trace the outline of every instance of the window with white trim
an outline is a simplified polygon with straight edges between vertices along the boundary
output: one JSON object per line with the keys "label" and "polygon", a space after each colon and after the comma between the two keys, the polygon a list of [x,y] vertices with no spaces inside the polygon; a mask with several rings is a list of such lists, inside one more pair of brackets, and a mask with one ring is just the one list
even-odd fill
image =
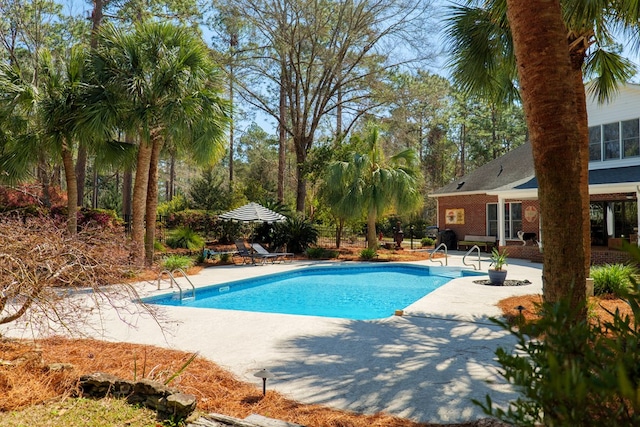
{"label": "window with white trim", "polygon": [[[517,239],[517,232],[522,230],[522,202],[510,202],[504,204],[505,232],[505,239]],[[487,211],[486,215],[487,223],[486,227],[487,235],[495,236],[498,237],[498,220],[497,203],[489,203],[487,206]]]}
{"label": "window with white trim", "polygon": [[589,158],[590,162],[599,161],[616,160],[635,157],[640,157],[640,119],[625,120],[627,121],[616,122],[595,126],[589,127]]}

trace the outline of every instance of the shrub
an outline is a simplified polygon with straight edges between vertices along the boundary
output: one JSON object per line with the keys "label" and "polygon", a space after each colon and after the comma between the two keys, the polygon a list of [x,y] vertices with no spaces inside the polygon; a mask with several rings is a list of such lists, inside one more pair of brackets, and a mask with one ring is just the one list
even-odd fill
{"label": "shrub", "polygon": [[203,238],[198,235],[195,231],[190,228],[183,227],[175,230],[171,232],[166,242],[168,246],[174,249],[179,248],[184,248],[192,250],[198,249],[203,247],[205,242]]}
{"label": "shrub", "polygon": [[318,231],[314,225],[308,220],[303,218],[286,218],[288,219],[284,222],[274,224],[273,231],[273,237],[272,241],[274,247],[286,247],[289,252],[298,253],[304,253],[308,247],[317,243],[318,235]]}
{"label": "shrub", "polygon": [[166,201],[159,204],[157,208],[157,214],[161,216],[167,216],[174,213],[188,209],[188,203],[186,199],[183,195],[175,195],[171,201]]}
{"label": "shrub", "polygon": [[427,237],[423,237],[421,241],[421,245],[424,247],[429,246],[433,246],[435,242],[435,240],[431,238]]}
{"label": "shrub", "polygon": [[377,253],[375,249],[365,248],[360,253],[360,258],[364,259],[365,260],[370,260],[377,256]]}
{"label": "shrub", "polygon": [[208,211],[187,209],[178,212],[170,213],[165,220],[166,227],[171,229],[183,227],[190,228],[206,236],[214,230],[218,222],[217,217]]}
{"label": "shrub", "polygon": [[311,247],[306,249],[306,253],[307,257],[311,259],[327,259],[338,258],[339,254],[338,251],[329,250],[325,248],[319,247]]}
{"label": "shrub", "polygon": [[172,271],[177,269],[181,269],[185,270],[193,265],[193,259],[187,256],[179,255],[171,255],[165,259],[162,263],[162,267],[167,270]]}
{"label": "shrub", "polygon": [[78,226],[96,226],[105,228],[114,228],[122,223],[117,214],[113,210],[95,209],[82,208],[77,212]]}
{"label": "shrub", "polygon": [[[640,401],[637,394],[640,389],[640,324],[640,288],[632,277],[632,287],[628,290],[622,287],[621,294],[628,302],[633,312],[633,319],[616,311],[610,321],[595,321],[579,320],[577,312],[582,307],[574,307],[567,301],[542,305],[542,318],[533,325],[510,326],[496,320],[518,340],[514,351],[503,348],[497,349],[498,362],[502,366],[501,375],[521,392],[521,396],[506,409],[494,407],[488,394],[484,403],[475,401],[486,413],[518,426],[588,426],[592,425],[623,426],[640,425]],[[530,337],[541,336],[540,340]]]}
{"label": "shrub", "polygon": [[157,240],[155,240],[154,243],[154,252],[165,253],[167,250],[163,243]]}
{"label": "shrub", "polygon": [[631,265],[625,264],[607,264],[600,266],[595,266],[591,268],[590,275],[594,282],[594,295],[612,294],[618,296],[622,290],[628,289],[631,285],[631,277],[637,273],[637,269]]}

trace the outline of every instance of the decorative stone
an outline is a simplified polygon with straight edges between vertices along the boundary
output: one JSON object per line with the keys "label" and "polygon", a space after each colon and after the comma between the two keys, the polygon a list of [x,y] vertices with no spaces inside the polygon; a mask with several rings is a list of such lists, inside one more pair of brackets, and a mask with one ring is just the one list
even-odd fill
{"label": "decorative stone", "polygon": [[108,395],[125,398],[129,404],[141,404],[158,412],[161,418],[173,417],[177,419],[185,419],[195,410],[197,401],[195,396],[182,393],[176,389],[168,387],[160,383],[146,379],[134,382],[121,379],[113,375],[105,373],[95,373],[81,376],[79,383],[82,394],[90,397],[101,398]]}
{"label": "decorative stone", "polygon": [[72,370],[74,369],[74,365],[69,363],[53,363],[47,366],[47,370],[50,372],[58,372]]}

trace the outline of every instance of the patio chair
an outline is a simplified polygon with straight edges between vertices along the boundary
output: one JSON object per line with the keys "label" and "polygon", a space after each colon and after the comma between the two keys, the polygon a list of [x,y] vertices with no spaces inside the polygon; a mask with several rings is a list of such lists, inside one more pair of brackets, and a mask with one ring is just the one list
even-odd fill
{"label": "patio chair", "polygon": [[286,262],[287,258],[292,261],[295,254],[287,252],[270,252],[258,243],[252,243],[251,245],[253,249],[254,249],[256,253],[264,256],[273,263],[277,261]]}
{"label": "patio chair", "polygon": [[233,256],[238,256],[242,258],[242,264],[247,264],[258,265],[256,264],[264,265],[267,259],[265,256],[249,250],[245,244],[244,240],[236,240],[235,243],[237,249],[237,253]]}

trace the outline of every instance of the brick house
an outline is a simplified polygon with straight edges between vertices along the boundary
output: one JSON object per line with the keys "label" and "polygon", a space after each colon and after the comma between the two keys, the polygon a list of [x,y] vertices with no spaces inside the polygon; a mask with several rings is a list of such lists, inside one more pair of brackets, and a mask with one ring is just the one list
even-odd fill
{"label": "brick house", "polygon": [[[467,236],[494,236],[499,246],[509,246],[509,256],[540,261],[544,238],[541,234],[537,186],[530,143],[527,143],[438,189],[429,196],[437,199],[437,225],[441,231],[447,229],[454,232],[458,240],[463,240]],[[618,251],[623,240],[638,243],[638,233],[640,218],[637,201],[640,195],[640,85],[628,84],[620,88],[616,97],[608,103],[601,105],[592,100],[588,100],[590,153],[589,174],[592,258],[592,263],[615,262],[627,259],[626,253]]]}

